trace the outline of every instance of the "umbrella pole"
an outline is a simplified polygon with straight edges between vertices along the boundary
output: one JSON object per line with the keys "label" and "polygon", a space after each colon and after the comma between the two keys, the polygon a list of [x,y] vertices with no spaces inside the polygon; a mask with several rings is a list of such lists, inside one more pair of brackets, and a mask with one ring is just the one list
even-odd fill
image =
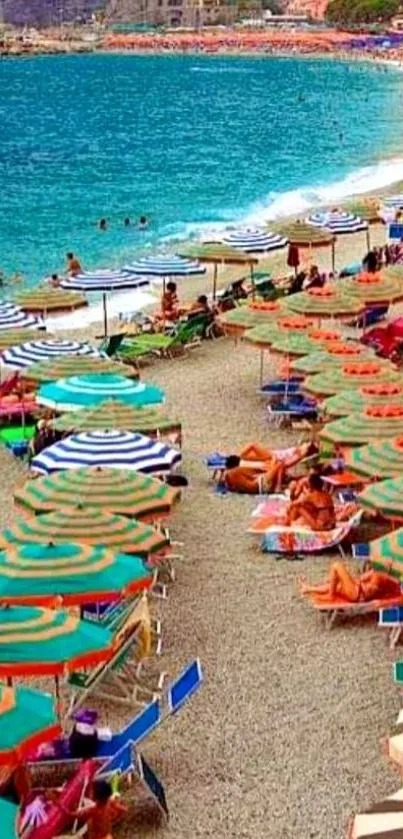
{"label": "umbrella pole", "polygon": [[107,310],[107,294],[105,291],[103,294],[103,303],[104,323],[104,337],[107,338],[108,336],[108,331]]}
{"label": "umbrella pole", "polygon": [[333,239],[332,246],[331,245],[332,251],[332,272],[334,275],[335,271],[335,239]]}
{"label": "umbrella pole", "polygon": [[261,349],[260,354],[260,385],[261,389],[263,385],[264,363],[264,353],[263,349]]}
{"label": "umbrella pole", "polygon": [[216,299],[217,289],[217,281],[218,267],[218,263],[216,262],[214,263],[213,280],[213,301],[214,303]]}
{"label": "umbrella pole", "polygon": [[250,263],[250,271],[252,290],[252,299],[254,302],[256,295],[256,288],[254,278],[254,272],[253,263]]}
{"label": "umbrella pole", "polygon": [[369,252],[370,248],[370,228],[369,225],[366,231],[366,239],[367,249]]}

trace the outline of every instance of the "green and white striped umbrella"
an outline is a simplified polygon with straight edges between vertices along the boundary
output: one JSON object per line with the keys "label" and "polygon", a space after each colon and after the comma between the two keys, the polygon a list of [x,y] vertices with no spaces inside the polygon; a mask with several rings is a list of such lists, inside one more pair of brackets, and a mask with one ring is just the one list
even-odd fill
{"label": "green and white striped umbrella", "polygon": [[129,431],[135,431],[153,436],[157,435],[166,436],[172,433],[181,434],[181,425],[178,420],[172,419],[162,412],[151,408],[139,408],[133,407],[117,400],[106,400],[94,408],[85,408],[62,416],[52,421],[52,425],[54,429],[61,432],[80,431],[90,431],[100,429],[108,429],[112,428]]}
{"label": "green and white striped umbrella", "polygon": [[386,517],[397,520],[403,519],[403,472],[402,470],[401,477],[375,482],[364,489],[359,495],[359,501],[363,506],[377,511]]}
{"label": "green and white striped umbrella", "polygon": [[396,438],[399,434],[403,434],[403,405],[385,405],[381,406],[370,406],[362,412],[349,415],[333,421],[326,424],[319,434],[321,438],[332,443],[349,446],[365,444],[373,440]]}
{"label": "green and white striped umbrella", "polygon": [[340,416],[347,416],[352,413],[357,413],[372,405],[377,406],[381,406],[385,404],[403,405],[403,379],[402,384],[382,382],[377,384],[362,387],[357,390],[344,390],[337,394],[326,399],[322,403],[322,408],[327,416],[339,417]]}
{"label": "green and white striped umbrella", "polygon": [[328,285],[321,288],[314,288],[292,295],[287,298],[287,307],[293,312],[320,319],[329,318],[345,321],[350,321],[359,316],[365,308],[363,303],[355,297],[341,292],[338,287],[332,285]]}
{"label": "green and white striped umbrella", "polygon": [[398,477],[403,476],[403,438],[401,436],[393,440],[384,440],[372,441],[366,445],[351,449],[346,455],[346,463],[349,470],[355,473],[370,479],[381,479]]}
{"label": "green and white striped umbrella", "polygon": [[363,386],[386,382],[403,384],[403,377],[393,367],[389,362],[378,359],[374,361],[367,361],[350,363],[336,368],[332,368],[322,373],[307,377],[304,382],[304,390],[317,396],[328,396],[350,388],[359,388]]}
{"label": "green and white striped umbrella", "polygon": [[352,278],[341,281],[341,288],[346,293],[358,298],[367,305],[386,304],[399,300],[403,298],[403,290],[401,282],[398,277],[386,276],[379,274],[364,273]]}
{"label": "green and white striped umbrella", "polygon": [[45,330],[31,329],[28,328],[24,329],[12,329],[0,330],[0,350],[4,350],[10,347],[17,346],[34,341],[32,342],[47,340],[52,340],[56,337],[51,333],[43,331]]}
{"label": "green and white striped umbrella", "polygon": [[304,355],[326,346],[327,342],[340,339],[339,331],[315,329],[313,321],[302,316],[291,316],[281,317],[270,325],[260,325],[245,333],[245,340],[261,350],[267,349],[274,350],[274,344],[277,352],[299,355]]}
{"label": "green and white striped umbrella", "polygon": [[375,357],[375,353],[370,349],[358,343],[348,343],[344,344],[340,342],[327,344],[325,349],[310,354],[294,360],[291,365],[292,368],[302,373],[311,374],[336,368],[346,362],[357,360],[368,360]]}
{"label": "green and white striped umbrella", "polygon": [[284,309],[278,302],[274,301],[271,306],[266,309],[254,309],[247,306],[240,306],[227,312],[222,313],[218,319],[226,335],[236,337],[241,336],[245,331],[261,324],[265,325],[276,322],[275,320]]}
{"label": "green and white striped umbrella", "polygon": [[[401,580],[403,579],[403,528],[401,528],[370,542],[369,546],[370,552],[370,560],[373,567],[377,570],[383,571],[396,577]],[[382,484],[377,485],[382,487]]]}
{"label": "green and white striped umbrella", "polygon": [[42,384],[63,379],[67,377],[80,376],[86,374],[113,374],[133,378],[138,378],[138,374],[132,367],[108,358],[99,358],[87,356],[57,356],[51,360],[39,362],[28,367],[22,373],[24,380],[38,384]]}

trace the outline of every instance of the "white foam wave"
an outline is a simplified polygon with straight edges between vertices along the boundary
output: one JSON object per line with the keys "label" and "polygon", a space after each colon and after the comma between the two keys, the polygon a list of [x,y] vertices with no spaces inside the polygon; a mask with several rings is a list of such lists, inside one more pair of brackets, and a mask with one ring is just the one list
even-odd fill
{"label": "white foam wave", "polygon": [[[89,298],[90,305],[86,308],[80,309],[70,313],[52,317],[46,319],[46,326],[49,331],[81,329],[91,324],[103,321],[103,306],[101,302],[91,304],[91,295]],[[155,303],[155,297],[150,293],[140,290],[134,290],[108,295],[108,318],[119,316],[120,313],[127,313],[139,311],[151,304]]]}

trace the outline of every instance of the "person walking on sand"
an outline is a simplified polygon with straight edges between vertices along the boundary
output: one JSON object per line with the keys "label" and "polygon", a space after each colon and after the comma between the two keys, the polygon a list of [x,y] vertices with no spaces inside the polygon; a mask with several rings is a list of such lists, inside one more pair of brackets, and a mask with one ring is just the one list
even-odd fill
{"label": "person walking on sand", "polygon": [[74,254],[73,252],[67,252],[67,272],[69,276],[74,277],[81,273],[83,269],[79,260]]}

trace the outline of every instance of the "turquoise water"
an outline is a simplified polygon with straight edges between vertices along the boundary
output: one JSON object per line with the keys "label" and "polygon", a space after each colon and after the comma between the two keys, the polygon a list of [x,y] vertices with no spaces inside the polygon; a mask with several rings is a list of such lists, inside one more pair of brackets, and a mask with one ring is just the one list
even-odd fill
{"label": "turquoise water", "polygon": [[[297,59],[105,56],[97,55],[0,61],[0,267],[7,272],[20,270],[29,282],[63,267],[65,250],[77,251],[86,267],[119,265],[146,248],[173,247],[171,240],[233,220],[260,220],[302,210],[320,200],[334,204],[348,194],[378,187],[403,177],[403,161],[400,157],[403,81],[401,71],[365,65]],[[137,218],[144,213],[153,220],[148,233],[123,228],[123,217]],[[111,222],[107,232],[98,231],[96,221],[103,216]]]}

